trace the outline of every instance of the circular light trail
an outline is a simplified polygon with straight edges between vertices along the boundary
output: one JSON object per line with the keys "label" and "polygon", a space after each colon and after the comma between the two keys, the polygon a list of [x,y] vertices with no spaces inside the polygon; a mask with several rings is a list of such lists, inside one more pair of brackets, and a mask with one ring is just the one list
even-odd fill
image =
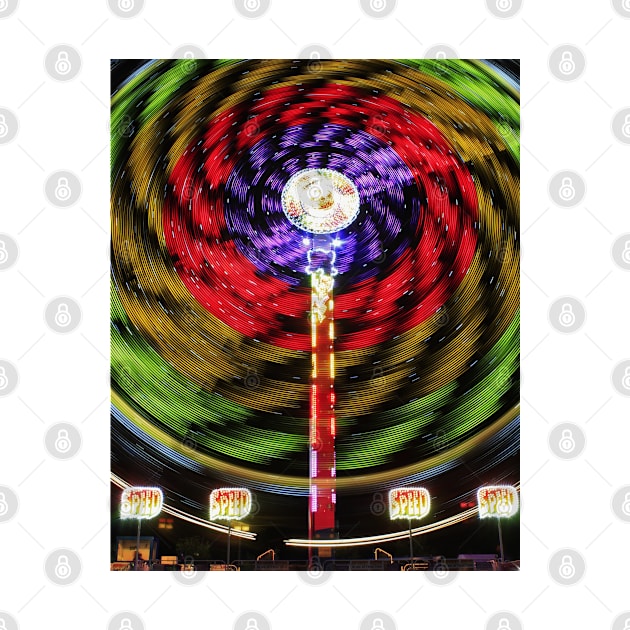
{"label": "circular light trail", "polygon": [[[134,484],[149,475],[165,488],[165,502],[195,518],[207,512],[207,478],[287,498],[307,496],[311,336],[307,316],[309,295],[307,230],[290,221],[283,202],[300,174],[332,172],[352,183],[359,202],[354,221],[329,224],[330,233],[343,245],[336,250],[334,299],[337,490],[347,501],[357,492],[376,492],[407,483],[444,484],[443,499],[475,490],[479,481],[465,472],[464,463],[482,477],[502,482],[492,474],[519,453],[519,82],[497,63],[454,60],[321,60],[315,73],[307,60],[197,60],[193,72],[185,60],[148,62],[116,82],[112,102],[112,258],[111,269],[112,471]],[[333,176],[325,177],[321,193],[305,199],[300,214],[312,222],[328,213]]]}

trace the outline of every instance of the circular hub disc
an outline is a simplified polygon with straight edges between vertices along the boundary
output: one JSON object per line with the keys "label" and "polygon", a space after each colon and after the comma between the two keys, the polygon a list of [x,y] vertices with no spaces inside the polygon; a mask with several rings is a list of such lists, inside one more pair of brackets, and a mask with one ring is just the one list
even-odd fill
{"label": "circular hub disc", "polygon": [[329,169],[303,169],[291,177],[282,192],[282,203],[283,211],[292,223],[302,230],[313,233],[334,233],[350,225],[358,215],[360,203],[358,190],[351,180],[340,172]]}

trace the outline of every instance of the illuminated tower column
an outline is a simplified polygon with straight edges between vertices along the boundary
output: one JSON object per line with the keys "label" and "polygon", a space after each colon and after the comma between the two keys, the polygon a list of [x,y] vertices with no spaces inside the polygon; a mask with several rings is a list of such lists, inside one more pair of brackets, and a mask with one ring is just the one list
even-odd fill
{"label": "illuminated tower column", "polygon": [[312,366],[311,382],[310,447],[310,500],[309,531],[311,539],[334,538],[335,526],[335,506],[336,502],[335,487],[336,470],[335,465],[335,399],[334,382],[335,376],[334,353],[334,327],[333,272],[319,266],[311,275],[311,314]]}
{"label": "illuminated tower column", "polygon": [[[308,244],[306,273],[311,277],[311,303],[309,315],[311,328],[312,358],[309,435],[309,507],[308,522],[309,540],[327,540],[335,537],[336,477],[335,446],[335,407],[334,306],[333,293],[337,249],[343,242],[333,236],[352,223],[358,215],[360,203],[358,189],[345,175],[330,169],[305,169],[292,176],[282,190],[283,211],[292,223],[311,236],[303,241]],[[319,547],[319,556],[330,555],[330,548]]]}

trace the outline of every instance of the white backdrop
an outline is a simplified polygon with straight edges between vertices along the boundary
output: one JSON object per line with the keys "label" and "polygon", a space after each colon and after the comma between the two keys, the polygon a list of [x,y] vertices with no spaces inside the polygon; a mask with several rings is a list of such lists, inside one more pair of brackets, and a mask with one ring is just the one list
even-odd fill
{"label": "white backdrop", "polygon": [[[504,14],[480,0],[453,0],[445,3],[408,0],[320,0],[316,3],[282,0],[200,1],[121,0],[134,6],[123,18],[116,3],[69,0],[47,2],[0,0],[0,12],[0,472],[0,618],[7,629],[78,628],[246,628],[242,614],[258,610],[259,629],[373,628],[374,611],[381,611],[384,630],[436,626],[445,629],[506,627],[495,614],[502,610],[510,628],[624,628],[628,598],[630,503],[625,502],[626,485],[630,493],[628,395],[624,380],[630,345],[626,327],[630,302],[628,186],[630,133],[624,135],[625,109],[630,113],[630,1],[586,3],[501,0]],[[109,572],[109,241],[109,58],[171,57],[179,48],[193,44],[209,58],[296,57],[310,45],[324,46],[335,58],[420,58],[437,45],[448,45],[462,58],[522,58],[522,492],[521,573],[462,573],[443,584],[420,573],[338,573],[316,586],[294,574],[210,573],[184,585],[170,574]],[[47,305],[62,295],[76,301],[71,329],[57,333]],[[71,201],[51,203],[44,184],[57,170],[73,173]],[[49,568],[61,549],[71,549],[72,579],[57,584]],[[54,452],[50,435],[59,437],[58,423],[66,423],[72,448]],[[55,77],[54,61],[60,50],[68,50],[72,71]],[[554,175],[568,171],[573,189],[562,198]],[[570,580],[559,575],[560,556],[569,554],[574,571]],[[558,313],[568,303],[575,318],[563,326]],[[560,70],[558,61],[567,50],[573,66]],[[568,429],[573,445],[559,446]]]}

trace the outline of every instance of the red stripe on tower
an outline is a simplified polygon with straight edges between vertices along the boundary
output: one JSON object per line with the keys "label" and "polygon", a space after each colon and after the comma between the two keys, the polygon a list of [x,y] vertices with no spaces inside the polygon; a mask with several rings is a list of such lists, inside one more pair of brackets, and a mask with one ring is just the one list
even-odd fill
{"label": "red stripe on tower", "polygon": [[[334,355],[334,322],[333,277],[320,268],[312,274],[311,317],[312,349],[312,400],[310,424],[310,489],[309,522],[310,538],[316,540],[329,539],[335,536],[335,481],[336,477],[335,462]],[[324,549],[320,547],[319,556],[326,555]]]}

